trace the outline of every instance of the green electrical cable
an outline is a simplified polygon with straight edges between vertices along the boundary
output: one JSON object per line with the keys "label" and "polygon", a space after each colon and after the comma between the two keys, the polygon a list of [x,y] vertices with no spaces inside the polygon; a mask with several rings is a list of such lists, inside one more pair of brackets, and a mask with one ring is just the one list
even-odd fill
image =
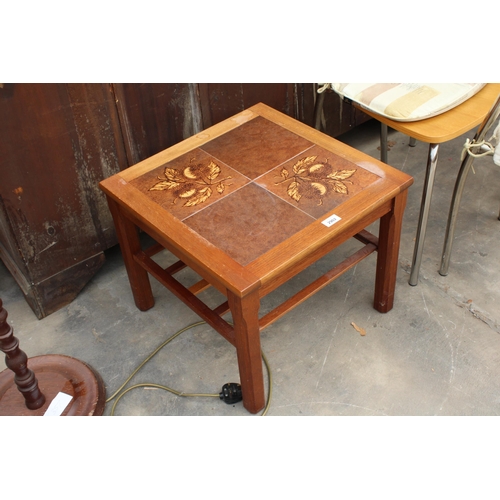
{"label": "green electrical cable", "polygon": [[116,392],[104,402],[107,403],[114,399],[117,395],[127,384],[143,366],[153,358],[161,349],[178,336],[190,329],[201,325],[206,323],[202,321],[188,326],[178,331],[159,346],[139,365],[127,379],[119,388]]}
{"label": "green electrical cable", "polygon": [[266,405],[261,416],[265,416],[267,413],[269,409],[271,401],[272,395],[272,372],[266,357],[263,351],[261,350],[262,357],[264,361],[268,375],[268,396],[267,400]]}
{"label": "green electrical cable", "polygon": [[[111,416],[113,416],[116,406],[122,397],[131,390],[142,387],[148,387],[162,389],[181,397],[219,397],[219,394],[185,393],[176,390],[159,384],[149,383],[144,383],[136,384],[128,388],[121,392],[129,382],[142,368],[148,362],[165,346],[187,330],[206,323],[207,322],[201,321],[188,326],[180,330],[170,337],[160,345],[140,364],[117,390],[117,391],[104,402],[107,404],[116,398],[111,410]],[[267,359],[262,351],[262,357],[268,373],[268,396],[266,405],[261,416],[265,416],[269,410],[272,394],[272,377],[270,368]]]}

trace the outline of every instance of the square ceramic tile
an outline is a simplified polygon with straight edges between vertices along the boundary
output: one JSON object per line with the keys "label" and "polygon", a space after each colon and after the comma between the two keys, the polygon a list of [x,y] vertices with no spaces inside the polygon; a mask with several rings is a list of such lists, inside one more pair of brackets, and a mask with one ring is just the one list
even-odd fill
{"label": "square ceramic tile", "polygon": [[183,222],[242,265],[246,265],[263,254],[313,222],[313,218],[261,187],[252,182],[231,195],[227,196],[187,219]]}
{"label": "square ceramic tile", "polygon": [[201,147],[203,150],[251,179],[258,177],[312,146],[311,142],[262,117],[257,117],[248,122],[207,143]]}
{"label": "square ceramic tile", "polygon": [[173,215],[181,220],[219,200],[251,181],[228,166],[199,149],[195,149],[131,181],[132,185],[138,189]]}
{"label": "square ceramic tile", "polygon": [[318,146],[314,146],[306,151],[255,180],[260,185],[296,207],[317,218],[322,216],[337,206],[346,201],[381,178],[346,159],[339,156]]}

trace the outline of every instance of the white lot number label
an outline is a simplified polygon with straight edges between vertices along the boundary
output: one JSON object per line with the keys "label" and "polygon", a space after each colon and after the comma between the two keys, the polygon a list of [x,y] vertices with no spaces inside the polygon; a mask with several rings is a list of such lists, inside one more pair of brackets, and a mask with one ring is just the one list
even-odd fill
{"label": "white lot number label", "polygon": [[52,401],[43,416],[61,416],[64,411],[73,398],[72,396],[64,393],[60,391]]}
{"label": "white lot number label", "polygon": [[330,227],[342,219],[340,217],[336,215],[332,215],[323,221],[322,222],[325,226]]}

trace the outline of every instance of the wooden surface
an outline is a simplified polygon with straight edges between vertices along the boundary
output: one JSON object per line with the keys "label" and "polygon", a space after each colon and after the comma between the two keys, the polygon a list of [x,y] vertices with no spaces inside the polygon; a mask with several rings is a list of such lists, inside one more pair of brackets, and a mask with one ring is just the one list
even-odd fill
{"label": "wooden surface", "polygon": [[68,395],[72,398],[60,416],[101,416],[104,412],[106,396],[105,386],[100,375],[84,362],[68,356],[60,355],[45,355],[29,358],[28,363],[29,368],[35,373],[39,387],[45,398],[45,403],[37,409],[28,409],[25,404],[24,399],[13,381],[14,375],[9,369],[0,373],[0,416],[43,416],[52,402],[60,392]]}
{"label": "wooden surface", "polygon": [[363,108],[363,112],[372,117],[386,124],[390,127],[418,140],[428,143],[439,144],[453,139],[471,130],[480,124],[484,119],[495,102],[500,92],[500,83],[489,83],[475,95],[460,105],[444,113],[428,119],[412,122],[402,122],[391,120]]}
{"label": "wooden surface", "polygon": [[112,221],[105,199],[98,189],[98,181],[127,166],[119,132],[114,97],[108,85],[60,84],[6,84],[0,91],[0,239],[0,257],[15,278],[36,315],[40,318],[52,313],[73,299],[104,262],[103,251],[116,243]]}
{"label": "wooden surface", "polygon": [[[385,313],[393,306],[400,232],[407,190],[413,181],[411,177],[349,147],[263,104],[258,104],[193,136],[101,182],[100,186],[108,197],[136,304],[143,310],[151,307],[154,301],[146,273],[150,273],[236,347],[245,407],[253,414],[264,406],[262,367],[260,356],[260,330],[274,321],[380,247],[377,262],[374,308]],[[336,247],[354,235],[366,246],[264,318],[258,316],[260,299]],[[136,225],[179,258],[178,263],[165,271],[149,257],[153,252],[140,249]],[[194,295],[205,288],[208,283],[227,296],[227,302],[211,310]],[[202,282],[188,290],[172,276],[186,264],[201,276]],[[382,220],[379,239],[363,229],[378,219]],[[220,318],[229,308],[232,314],[234,328]],[[334,214],[338,219],[332,226],[323,223]]]}

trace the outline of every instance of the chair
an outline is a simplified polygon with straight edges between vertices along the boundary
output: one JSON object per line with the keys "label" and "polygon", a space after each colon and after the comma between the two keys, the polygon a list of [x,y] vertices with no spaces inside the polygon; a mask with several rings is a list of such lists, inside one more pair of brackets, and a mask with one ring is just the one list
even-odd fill
{"label": "chair", "polygon": [[[422,198],[409,282],[413,286],[417,285],[422,256],[431,198],[438,158],[439,145],[456,138],[480,125],[472,142],[468,143],[467,152],[457,176],[449,213],[441,263],[439,273],[444,276],[448,274],[448,270],[455,225],[461,197],[466,178],[472,164],[474,155],[483,154],[493,154],[493,148],[488,144],[482,144],[486,135],[500,114],[500,83],[490,83],[485,85],[476,93],[454,107],[434,116],[416,121],[401,121],[389,118],[355,101],[350,101],[353,105],[381,123],[381,160],[387,163],[387,128],[389,127],[410,137],[410,145],[415,139],[429,144],[429,150]],[[319,89],[315,109],[314,124],[316,129],[320,130],[323,105],[326,92],[325,87]]]}

